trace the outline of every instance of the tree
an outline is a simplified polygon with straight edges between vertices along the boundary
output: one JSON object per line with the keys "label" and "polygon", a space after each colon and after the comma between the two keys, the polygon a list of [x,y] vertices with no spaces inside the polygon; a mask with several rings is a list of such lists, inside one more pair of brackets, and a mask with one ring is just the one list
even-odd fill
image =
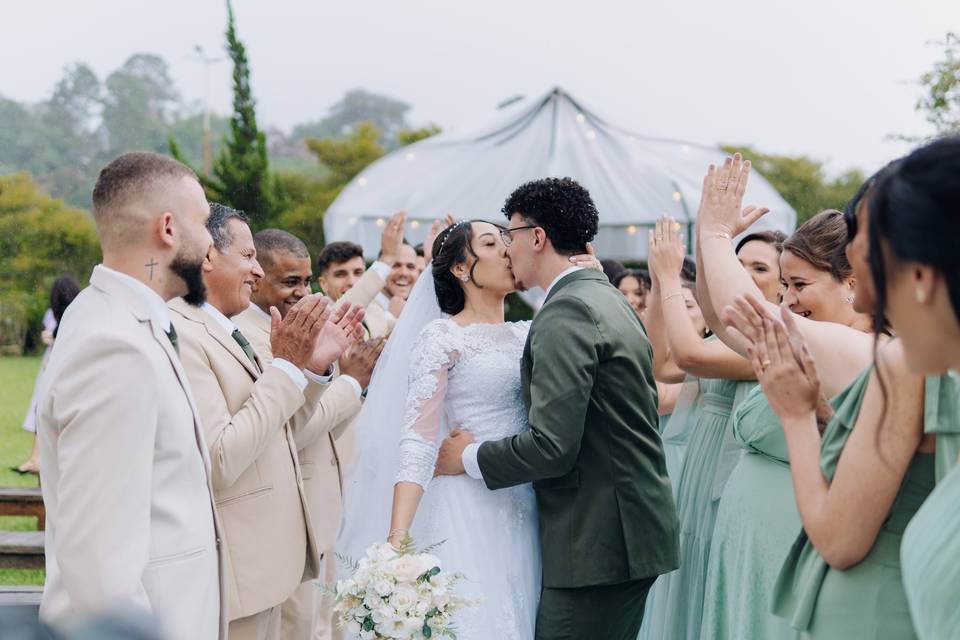
{"label": "tree", "polygon": [[397,139],[399,146],[406,146],[441,133],[442,129],[437,124],[430,124],[424,127],[416,129],[403,129],[398,132]]}
{"label": "tree", "polygon": [[[755,168],[797,212],[797,222],[798,226],[824,209],[841,209],[853,196],[866,178],[860,170],[852,169],[833,179],[827,178],[823,162],[806,156],[788,156],[764,154],[749,146],[721,146],[726,153],[740,152],[745,158],[750,159]],[[754,203],[761,206],[765,203]]]}
{"label": "tree", "polygon": [[86,282],[92,268],[99,260],[100,251],[94,223],[88,214],[50,197],[24,172],[0,177],[0,320],[0,346],[16,344],[28,351],[38,343],[41,320],[52,281],[60,275],[69,275],[81,283]]}
{"label": "tree", "polygon": [[237,36],[234,15],[231,2],[227,0],[228,24],[226,33],[228,53],[234,65],[233,76],[234,93],[233,106],[234,110],[230,123],[230,133],[214,163],[212,185],[219,202],[247,212],[254,228],[260,228],[267,225],[283,207],[282,196],[273,177],[269,172],[266,139],[265,134],[258,128],[250,78],[250,69],[244,46]]}
{"label": "tree", "polygon": [[371,122],[383,133],[385,145],[389,148],[395,146],[398,132],[407,127],[406,114],[411,107],[408,103],[361,89],[355,89],[347,92],[337,103],[330,107],[328,116],[318,121],[302,124],[294,128],[292,134],[295,139],[318,138],[339,138],[347,136],[359,125],[364,122]]}
{"label": "tree", "polygon": [[918,100],[915,108],[924,114],[927,121],[933,126],[935,135],[939,136],[960,132],[960,35],[953,33],[947,33],[944,41],[934,43],[945,48],[944,58],[936,62],[933,68],[921,76],[919,84],[925,91],[925,95]]}
{"label": "tree", "polygon": [[328,188],[339,190],[370,164],[384,155],[386,151],[379,141],[383,132],[372,122],[363,122],[342,139],[329,138],[317,139],[307,139],[306,146],[330,172],[325,181]]}
{"label": "tree", "polygon": [[121,67],[110,74],[104,83],[105,89],[103,98],[102,127],[106,143],[102,160],[106,161],[125,152],[137,150],[150,150],[157,151],[165,149],[169,128],[172,123],[179,96],[169,75],[168,65],[161,57],[151,54],[139,53],[130,57]]}

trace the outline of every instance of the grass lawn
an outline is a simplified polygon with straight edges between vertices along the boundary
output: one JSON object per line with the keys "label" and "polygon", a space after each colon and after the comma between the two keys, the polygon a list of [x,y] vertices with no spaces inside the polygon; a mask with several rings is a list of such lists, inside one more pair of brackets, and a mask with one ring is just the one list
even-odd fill
{"label": "grass lawn", "polygon": [[[34,436],[20,428],[29,404],[40,362],[39,357],[2,357],[0,361],[0,486],[38,486],[37,476],[22,476],[11,470],[25,460],[30,454]],[[44,576],[43,570],[0,569],[0,585],[23,584],[42,584]],[[0,530],[33,530],[36,526],[36,519],[31,517],[0,516]]]}

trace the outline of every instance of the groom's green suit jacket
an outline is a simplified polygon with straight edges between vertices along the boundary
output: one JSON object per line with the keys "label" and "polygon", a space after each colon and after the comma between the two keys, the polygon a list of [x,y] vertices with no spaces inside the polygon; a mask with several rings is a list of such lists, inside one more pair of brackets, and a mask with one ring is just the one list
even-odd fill
{"label": "groom's green suit jacket", "polygon": [[544,587],[569,588],[622,583],[665,573],[679,566],[677,514],[658,429],[657,394],[652,372],[652,351],[643,327],[625,299],[598,270],[581,270],[566,275],[554,286],[532,324],[523,354],[522,377],[524,397],[529,413],[529,430],[507,439],[483,443],[478,452],[478,462],[486,485],[494,490],[533,481],[538,503]]}

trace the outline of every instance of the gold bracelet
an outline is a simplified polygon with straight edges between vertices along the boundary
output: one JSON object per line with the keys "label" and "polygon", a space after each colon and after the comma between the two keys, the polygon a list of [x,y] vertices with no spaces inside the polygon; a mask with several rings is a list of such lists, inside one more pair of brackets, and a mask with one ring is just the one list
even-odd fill
{"label": "gold bracelet", "polygon": [[661,298],[661,304],[665,303],[668,300],[674,297],[683,297],[683,295],[682,290],[681,292],[677,292],[673,293]]}

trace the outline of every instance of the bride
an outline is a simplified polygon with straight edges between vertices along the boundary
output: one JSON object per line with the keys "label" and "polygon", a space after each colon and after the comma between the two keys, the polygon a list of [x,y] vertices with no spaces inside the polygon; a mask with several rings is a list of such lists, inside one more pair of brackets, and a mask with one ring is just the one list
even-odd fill
{"label": "bride", "polygon": [[[509,437],[528,428],[521,389],[520,362],[530,322],[504,322],[504,297],[516,289],[500,228],[487,222],[465,221],[446,228],[434,241],[432,270],[418,280],[377,368],[357,426],[357,459],[344,487],[344,518],[337,549],[347,557],[360,558],[369,544],[386,538],[396,546],[409,534],[420,547],[443,542],[433,553],[441,559],[444,569],[464,574],[458,588],[459,595],[482,598],[480,606],[464,608],[457,616],[457,635],[461,640],[502,639],[533,640],[540,587],[541,567],[535,495],[530,484],[494,491],[466,475],[433,477],[439,445],[453,428],[469,430],[478,442]],[[571,260],[599,267],[590,255]]]}

